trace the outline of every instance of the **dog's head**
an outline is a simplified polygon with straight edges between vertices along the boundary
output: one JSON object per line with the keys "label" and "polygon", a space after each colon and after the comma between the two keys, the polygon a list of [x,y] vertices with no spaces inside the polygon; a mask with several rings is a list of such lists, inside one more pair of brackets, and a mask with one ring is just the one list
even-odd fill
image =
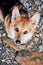
{"label": "dog's head", "polygon": [[[35,31],[35,27],[36,28],[40,18],[40,14],[39,13],[35,13],[31,18],[26,17],[28,18],[26,18],[20,15],[19,10],[17,6],[16,5],[13,9],[11,18],[10,19],[11,22],[9,26],[7,28],[9,38],[10,36],[13,40],[14,38],[14,42],[20,44],[27,43],[31,38]],[[8,16],[4,19],[9,22],[9,17],[10,16]],[[7,19],[8,19],[8,20],[7,20]]]}

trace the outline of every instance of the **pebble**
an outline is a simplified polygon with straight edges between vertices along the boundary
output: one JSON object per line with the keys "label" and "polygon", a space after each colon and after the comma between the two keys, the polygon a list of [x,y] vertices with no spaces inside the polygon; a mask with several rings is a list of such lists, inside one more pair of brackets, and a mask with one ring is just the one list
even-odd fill
{"label": "pebble", "polygon": [[5,59],[3,59],[2,62],[5,62]]}
{"label": "pebble", "polygon": [[41,46],[43,45],[39,46],[39,50],[40,48],[39,52],[43,52],[43,46]]}

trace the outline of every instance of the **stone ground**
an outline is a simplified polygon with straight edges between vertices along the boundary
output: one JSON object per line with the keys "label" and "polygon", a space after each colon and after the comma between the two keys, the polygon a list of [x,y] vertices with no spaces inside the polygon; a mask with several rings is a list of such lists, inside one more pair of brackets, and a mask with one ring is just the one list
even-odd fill
{"label": "stone ground", "polygon": [[[43,0],[21,0],[21,1],[27,9],[29,12],[29,16],[31,17],[34,13],[38,11],[39,13],[40,11],[41,17],[39,23],[36,29],[36,31],[32,38],[32,41],[31,39],[28,45],[27,43],[27,48],[31,48],[30,47],[32,48],[33,51],[38,51],[43,53]],[[0,44],[0,65],[21,65],[14,59],[15,51],[16,50],[14,50],[7,45],[3,45],[3,46],[2,48],[2,44]],[[31,46],[29,45],[31,44]]]}

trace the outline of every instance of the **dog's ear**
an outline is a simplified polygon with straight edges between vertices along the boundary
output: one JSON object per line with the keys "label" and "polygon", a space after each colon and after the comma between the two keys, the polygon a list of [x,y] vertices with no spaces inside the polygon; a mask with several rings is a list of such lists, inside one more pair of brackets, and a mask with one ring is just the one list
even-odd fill
{"label": "dog's ear", "polygon": [[34,25],[35,29],[38,23],[40,18],[40,14],[38,13],[36,13],[32,16],[31,21],[32,19],[32,24]]}
{"label": "dog's ear", "polygon": [[12,12],[11,22],[15,21],[20,15],[18,6],[14,6]]}
{"label": "dog's ear", "polygon": [[11,19],[11,15],[9,13],[5,18],[5,22],[4,22],[6,27],[8,27],[10,24]]}
{"label": "dog's ear", "polygon": [[4,21],[4,16],[2,10],[0,8],[0,20],[3,21]]}

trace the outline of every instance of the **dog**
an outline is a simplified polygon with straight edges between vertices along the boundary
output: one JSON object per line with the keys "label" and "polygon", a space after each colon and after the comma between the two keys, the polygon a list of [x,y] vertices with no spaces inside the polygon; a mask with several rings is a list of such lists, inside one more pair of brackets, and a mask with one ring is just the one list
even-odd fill
{"label": "dog", "polygon": [[[11,13],[9,13],[9,14],[5,16],[5,21],[3,15],[2,10],[0,10],[0,18],[3,22],[4,20],[5,27],[8,37],[10,37],[14,42],[16,44],[20,46],[20,45],[27,44],[31,39],[35,31],[35,29],[37,26],[40,19],[40,15],[37,11],[31,18],[28,17],[28,13],[23,6],[24,5],[17,5],[19,4],[15,5],[10,9]],[[20,4],[21,4],[21,3],[20,2]],[[23,8],[22,9],[22,7],[23,7]]]}
{"label": "dog", "polygon": [[9,37],[15,41],[13,42],[17,44],[21,45],[19,44],[24,44],[28,43],[28,42],[32,37],[35,31],[35,29],[37,26],[40,19],[40,15],[37,11],[31,18],[23,16],[22,16],[19,11],[19,7],[18,6],[14,6],[12,11],[12,15],[10,14],[8,14],[5,18],[5,23],[6,29],[8,36]]}

